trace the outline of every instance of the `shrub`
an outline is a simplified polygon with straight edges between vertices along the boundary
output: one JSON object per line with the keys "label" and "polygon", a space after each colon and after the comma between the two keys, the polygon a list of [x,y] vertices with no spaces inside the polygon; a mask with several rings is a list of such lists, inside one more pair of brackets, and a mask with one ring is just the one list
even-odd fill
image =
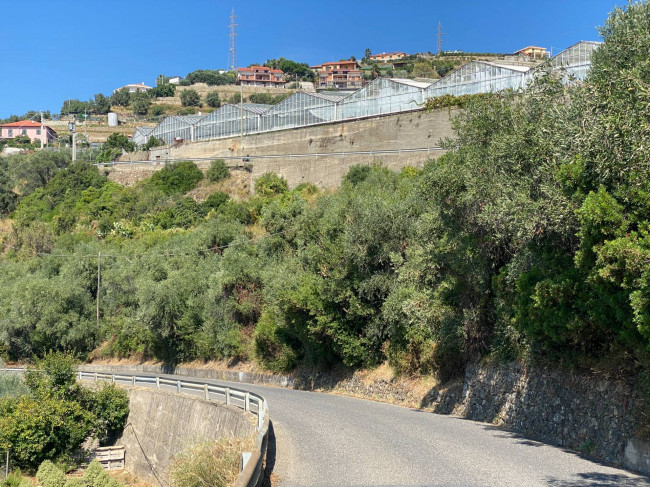
{"label": "shrub", "polygon": [[205,103],[210,107],[215,108],[219,108],[221,105],[221,101],[218,92],[214,91],[207,94],[205,98]]}
{"label": "shrub", "polygon": [[0,483],[0,487],[33,487],[32,482],[28,479],[23,477],[20,469],[17,469],[11,473],[4,481]]}
{"label": "shrub", "polygon": [[[20,376],[13,373],[8,373],[0,372],[0,400],[4,397],[18,396],[27,393],[28,389],[22,381]],[[4,368],[5,366],[4,362],[0,359],[0,368]]]}
{"label": "shrub", "polygon": [[115,439],[123,429],[129,413],[129,399],[126,391],[119,389],[112,384],[104,384],[98,389],[93,391],[87,395],[88,402],[87,407],[95,416],[95,434],[101,445],[105,445],[109,444],[111,440]]}
{"label": "shrub", "polygon": [[221,192],[215,192],[208,197],[203,203],[204,210],[207,214],[211,209],[217,210],[229,200],[228,194]]}
{"label": "shrub", "polygon": [[195,188],[199,181],[203,179],[203,174],[193,161],[179,161],[167,165],[161,170],[153,174],[149,180],[148,184],[160,190],[166,195],[170,195],[176,193],[185,193]]}
{"label": "shrub", "polygon": [[159,105],[155,105],[150,108],[149,113],[153,116],[160,116],[164,114],[165,112],[165,107]]}
{"label": "shrub", "polygon": [[230,172],[228,168],[225,163],[224,159],[217,159],[212,161],[209,169],[206,174],[207,177],[210,182],[216,182],[230,177]]}
{"label": "shrub", "polygon": [[265,196],[272,196],[288,192],[288,184],[286,179],[272,172],[267,172],[258,178],[255,182],[255,191],[258,195]]}
{"label": "shrub", "polygon": [[93,417],[76,402],[47,396],[37,398],[25,395],[17,399],[6,399],[0,402],[0,450],[11,450],[16,464],[22,467],[33,469],[46,460],[65,459],[76,451],[93,430]]}
{"label": "shrub", "polygon": [[200,96],[196,90],[191,89],[187,89],[182,91],[180,95],[181,102],[182,106],[186,107],[195,106],[201,106]]}
{"label": "shrub", "polygon": [[50,461],[47,460],[42,463],[38,469],[36,476],[37,483],[42,487],[65,487],[65,476],[63,471]]}
{"label": "shrub", "polygon": [[371,167],[366,165],[355,165],[350,167],[343,179],[343,183],[348,183],[352,185],[356,185],[366,180],[369,175],[371,171]]}

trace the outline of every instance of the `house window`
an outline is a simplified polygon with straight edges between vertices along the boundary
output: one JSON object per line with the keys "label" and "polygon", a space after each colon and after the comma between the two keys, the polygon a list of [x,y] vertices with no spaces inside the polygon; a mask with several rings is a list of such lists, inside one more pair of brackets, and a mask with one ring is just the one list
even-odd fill
{"label": "house window", "polygon": [[41,134],[41,130],[39,129],[36,130],[36,135],[40,136]]}
{"label": "house window", "polygon": [[27,131],[26,129],[22,129],[22,135],[27,135]]}
{"label": "house window", "polygon": [[8,137],[13,137],[13,129],[8,129]]}

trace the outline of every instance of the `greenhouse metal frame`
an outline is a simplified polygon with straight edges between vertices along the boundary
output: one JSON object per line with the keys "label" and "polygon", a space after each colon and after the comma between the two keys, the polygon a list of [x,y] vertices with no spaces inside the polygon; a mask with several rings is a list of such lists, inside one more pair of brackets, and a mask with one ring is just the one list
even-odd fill
{"label": "greenhouse metal frame", "polygon": [[[507,90],[520,90],[546,66],[532,68],[528,66],[484,61],[472,61],[434,82],[421,82],[405,79],[379,78],[351,94],[297,92],[276,105],[245,103],[237,105],[225,105],[205,116],[167,116],[150,134],[170,144],[179,139],[192,141],[222,138],[296,128],[421,109],[427,99],[447,95],[459,96]],[[571,46],[550,59],[550,65],[552,70],[564,70],[564,81],[584,80],[591,63],[591,56],[600,42],[582,41]],[[132,140],[144,138],[144,133],[139,126]]]}

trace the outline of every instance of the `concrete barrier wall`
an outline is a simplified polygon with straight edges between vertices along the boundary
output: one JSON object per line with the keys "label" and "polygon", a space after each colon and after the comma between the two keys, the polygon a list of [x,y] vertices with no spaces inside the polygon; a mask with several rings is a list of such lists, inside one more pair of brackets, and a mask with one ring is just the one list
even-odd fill
{"label": "concrete barrier wall", "polygon": [[128,388],[130,403],[130,410],[126,428],[117,443],[125,446],[126,454],[126,469],[142,479],[156,485],[160,482],[158,478],[166,479],[167,469],[175,455],[204,441],[212,441],[224,437],[242,437],[251,436],[255,432],[254,417],[234,407],[177,394],[138,388]]}

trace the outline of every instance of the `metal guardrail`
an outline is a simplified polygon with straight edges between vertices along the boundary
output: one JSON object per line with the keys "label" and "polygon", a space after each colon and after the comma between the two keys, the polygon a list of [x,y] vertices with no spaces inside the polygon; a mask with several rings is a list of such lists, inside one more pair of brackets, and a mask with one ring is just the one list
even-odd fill
{"label": "metal guardrail", "polygon": [[[265,398],[260,395],[245,390],[192,380],[180,380],[167,378],[156,375],[135,375],[78,371],[78,380],[106,381],[116,384],[128,386],[152,386],[158,389],[171,389],[178,393],[188,392],[196,394],[204,400],[221,400],[227,405],[231,405],[256,415],[257,423],[256,447],[243,467],[235,483],[235,487],[251,487],[259,485],[263,479],[264,465],[268,443],[269,413],[268,404]],[[23,373],[28,369],[24,368],[2,368],[0,372]]]}
{"label": "metal guardrail", "polygon": [[79,380],[107,381],[116,384],[135,386],[154,386],[157,390],[166,386],[178,393],[189,392],[199,392],[202,399],[207,400],[221,399],[227,405],[232,405],[240,408],[247,412],[254,413],[257,417],[257,427],[258,431],[262,428],[268,412],[268,407],[264,398],[257,394],[239,389],[211,384],[206,382],[170,379],[158,376],[142,375],[131,375],[78,371]]}

